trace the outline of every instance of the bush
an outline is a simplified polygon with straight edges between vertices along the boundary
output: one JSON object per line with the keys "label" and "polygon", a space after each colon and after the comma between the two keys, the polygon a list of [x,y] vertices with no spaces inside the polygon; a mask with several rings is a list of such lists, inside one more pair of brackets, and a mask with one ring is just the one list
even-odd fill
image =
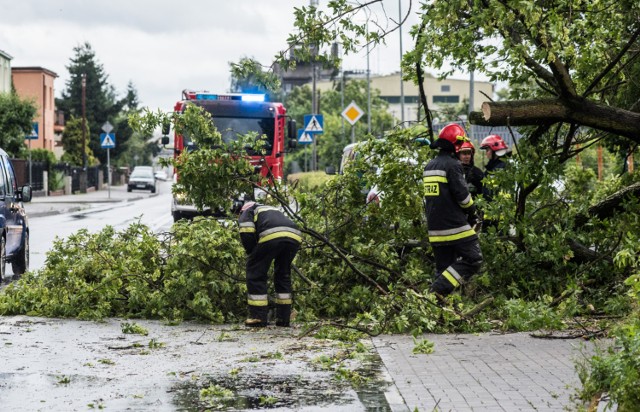
{"label": "bush", "polygon": [[298,185],[299,189],[304,190],[313,190],[321,187],[325,185],[332,177],[331,175],[327,175],[324,171],[316,171],[314,172],[307,172],[291,174],[287,175],[287,180],[290,185],[294,184]]}

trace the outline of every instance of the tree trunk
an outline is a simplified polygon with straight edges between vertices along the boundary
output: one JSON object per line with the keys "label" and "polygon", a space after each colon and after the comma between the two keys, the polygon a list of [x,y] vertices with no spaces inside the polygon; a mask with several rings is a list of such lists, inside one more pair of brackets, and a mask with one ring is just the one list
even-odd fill
{"label": "tree trunk", "polygon": [[516,126],[550,124],[559,122],[572,123],[580,125],[626,137],[637,143],[640,143],[640,113],[633,112],[592,102],[581,98],[572,98],[570,99],[540,99],[497,102],[483,102],[482,107],[482,114],[475,112],[471,114],[470,119],[471,123],[492,126]]}
{"label": "tree trunk", "polygon": [[587,214],[578,215],[575,219],[575,223],[578,227],[582,226],[588,222],[590,218],[595,217],[602,219],[611,218],[615,212],[622,210],[622,204],[628,196],[639,198],[640,196],[640,182],[637,182],[616,192],[589,208]]}

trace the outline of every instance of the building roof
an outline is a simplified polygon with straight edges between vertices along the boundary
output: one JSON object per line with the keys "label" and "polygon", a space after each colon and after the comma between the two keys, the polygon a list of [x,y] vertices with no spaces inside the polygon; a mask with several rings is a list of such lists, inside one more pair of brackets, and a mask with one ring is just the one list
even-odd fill
{"label": "building roof", "polygon": [[12,60],[13,58],[14,57],[10,55],[2,50],[0,50],[0,56],[1,56],[9,60]]}
{"label": "building roof", "polygon": [[12,72],[25,72],[23,73],[32,72],[43,72],[55,78],[59,77],[56,73],[48,69],[42,67],[36,66],[29,66],[25,67],[13,67],[11,68]]}

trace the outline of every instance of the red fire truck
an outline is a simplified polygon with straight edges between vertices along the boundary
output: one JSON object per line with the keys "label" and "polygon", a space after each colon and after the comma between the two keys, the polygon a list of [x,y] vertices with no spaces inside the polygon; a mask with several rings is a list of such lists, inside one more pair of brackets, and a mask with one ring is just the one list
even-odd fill
{"label": "red fire truck", "polygon": [[[247,156],[252,165],[257,168],[262,176],[278,180],[283,178],[284,157],[287,150],[296,146],[297,132],[295,120],[286,118],[286,110],[282,103],[272,102],[267,102],[264,94],[238,94],[234,93],[220,94],[215,94],[204,91],[183,90],[182,99],[175,104],[174,111],[181,114],[190,103],[201,107],[209,113],[216,128],[222,135],[224,142],[236,141],[239,137],[251,132],[257,133],[265,142],[266,154],[254,155],[248,151]],[[174,197],[172,201],[172,214],[175,221],[201,214],[218,214],[212,210],[198,211],[194,205],[188,204]],[[174,144],[174,157],[178,157],[183,150],[190,150],[196,146],[187,136],[183,136],[176,133]]]}

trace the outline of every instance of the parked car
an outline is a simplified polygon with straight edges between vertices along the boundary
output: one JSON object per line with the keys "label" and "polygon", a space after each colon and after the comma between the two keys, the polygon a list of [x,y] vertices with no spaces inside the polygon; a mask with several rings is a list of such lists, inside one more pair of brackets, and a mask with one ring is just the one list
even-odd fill
{"label": "parked car", "polygon": [[20,275],[29,270],[29,229],[28,220],[23,202],[30,202],[32,193],[30,185],[18,187],[15,173],[10,160],[6,152],[0,148],[0,279],[5,278],[6,274],[6,263],[11,262],[14,276]]}
{"label": "parked car", "polygon": [[150,190],[152,194],[156,192],[156,179],[152,168],[148,166],[136,166],[129,177],[129,179],[127,187],[127,191],[130,192],[135,189],[138,190]]}

